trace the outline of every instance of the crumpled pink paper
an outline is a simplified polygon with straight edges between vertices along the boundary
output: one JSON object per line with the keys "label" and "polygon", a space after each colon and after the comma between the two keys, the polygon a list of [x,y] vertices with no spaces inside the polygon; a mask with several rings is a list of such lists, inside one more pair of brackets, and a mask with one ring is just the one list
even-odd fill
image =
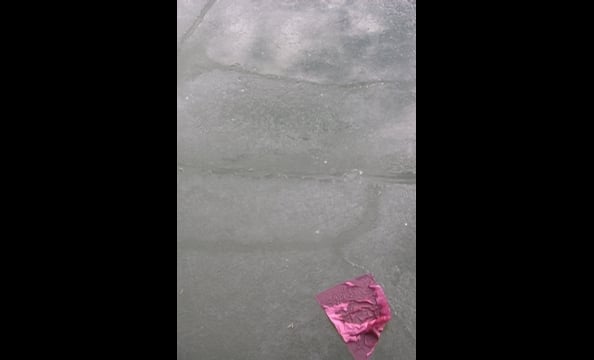
{"label": "crumpled pink paper", "polygon": [[391,313],[389,304],[383,290],[375,281],[373,275],[367,274],[337,285],[318,294],[316,298],[342,338],[355,360],[367,360],[371,356],[385,326],[391,318]]}

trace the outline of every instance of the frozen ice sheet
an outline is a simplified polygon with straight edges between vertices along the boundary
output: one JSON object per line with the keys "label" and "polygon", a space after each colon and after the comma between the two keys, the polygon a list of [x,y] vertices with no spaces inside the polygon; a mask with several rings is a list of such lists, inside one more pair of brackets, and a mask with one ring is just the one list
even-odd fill
{"label": "frozen ice sheet", "polygon": [[373,355],[374,360],[391,359],[411,360],[416,358],[416,6],[414,1],[392,0],[178,0],[177,43],[177,359],[202,359],[257,360],[350,359],[350,354],[319,308],[314,295],[343,280],[371,271],[384,289],[394,312]]}

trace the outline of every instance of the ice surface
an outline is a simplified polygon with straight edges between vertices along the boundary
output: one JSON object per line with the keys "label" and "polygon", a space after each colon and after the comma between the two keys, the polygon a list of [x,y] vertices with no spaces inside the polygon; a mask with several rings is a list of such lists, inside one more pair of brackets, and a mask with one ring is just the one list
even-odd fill
{"label": "ice surface", "polygon": [[373,271],[395,312],[374,353],[373,359],[416,359],[416,2],[397,0],[178,0],[177,43],[177,295],[177,359],[250,359],[349,359],[348,350],[320,312],[314,295],[347,278]]}

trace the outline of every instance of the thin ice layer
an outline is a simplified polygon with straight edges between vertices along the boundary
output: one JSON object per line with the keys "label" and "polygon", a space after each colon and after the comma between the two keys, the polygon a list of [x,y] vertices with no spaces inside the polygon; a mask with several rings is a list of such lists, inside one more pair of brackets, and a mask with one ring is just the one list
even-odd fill
{"label": "thin ice layer", "polygon": [[322,307],[356,360],[367,360],[371,355],[387,322],[391,319],[390,307],[382,288],[377,284],[371,274],[367,274],[345,282],[316,295],[316,298]]}

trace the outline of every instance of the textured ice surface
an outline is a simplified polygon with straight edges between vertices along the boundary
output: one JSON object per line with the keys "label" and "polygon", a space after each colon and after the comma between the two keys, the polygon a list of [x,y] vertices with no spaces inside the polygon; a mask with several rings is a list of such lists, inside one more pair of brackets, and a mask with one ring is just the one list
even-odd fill
{"label": "textured ice surface", "polygon": [[416,6],[414,1],[392,0],[351,1],[347,0],[178,0],[177,43],[177,359],[216,359],[348,359],[351,355],[321,313],[314,295],[340,281],[367,272],[373,272],[393,307],[393,317],[374,353],[373,359],[416,359]]}

